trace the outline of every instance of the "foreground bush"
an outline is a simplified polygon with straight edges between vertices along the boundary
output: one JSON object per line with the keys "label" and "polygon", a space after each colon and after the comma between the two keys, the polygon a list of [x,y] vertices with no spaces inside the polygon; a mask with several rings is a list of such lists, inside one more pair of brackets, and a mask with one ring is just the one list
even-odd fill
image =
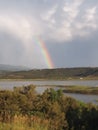
{"label": "foreground bush", "polygon": [[56,91],[52,89],[48,89],[41,95],[36,93],[35,90],[35,86],[31,85],[28,86],[18,87],[16,89],[15,87],[13,91],[4,90],[0,91],[0,130],[98,130],[98,107],[91,104],[87,104],[81,103],[70,97],[64,96],[61,90]]}

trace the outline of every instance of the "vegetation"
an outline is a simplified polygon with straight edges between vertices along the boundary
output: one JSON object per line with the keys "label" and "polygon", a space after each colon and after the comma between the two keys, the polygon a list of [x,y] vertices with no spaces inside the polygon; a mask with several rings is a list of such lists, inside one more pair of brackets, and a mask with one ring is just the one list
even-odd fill
{"label": "vegetation", "polygon": [[28,71],[29,70],[24,71],[8,72],[3,71],[5,72],[0,73],[0,79],[98,79],[98,67],[94,68],[90,68],[88,67],[86,68],[65,68],[49,69],[36,69],[30,70]]}
{"label": "vegetation", "polygon": [[62,88],[64,88],[63,92],[68,93],[73,93],[86,94],[98,94],[98,87],[94,87],[84,86],[76,86],[72,85],[74,86],[66,86]]}
{"label": "vegetation", "polygon": [[20,87],[16,87],[12,90],[14,91],[5,90],[1,90],[0,93],[0,130],[98,130],[98,106],[97,106],[90,104],[86,104],[79,102],[72,98],[63,95],[62,90],[58,90],[56,91],[53,89],[48,89],[42,94],[37,94],[35,91],[35,86],[33,85],[29,85],[27,86]]}
{"label": "vegetation", "polygon": [[7,123],[1,122],[0,125],[0,130],[48,130],[48,125],[47,127],[48,123],[47,120],[43,120],[43,122],[40,118],[36,118],[32,117],[34,118],[31,124],[31,126],[29,126],[29,121],[28,123],[29,119],[25,116],[15,116],[12,122],[5,122]]}

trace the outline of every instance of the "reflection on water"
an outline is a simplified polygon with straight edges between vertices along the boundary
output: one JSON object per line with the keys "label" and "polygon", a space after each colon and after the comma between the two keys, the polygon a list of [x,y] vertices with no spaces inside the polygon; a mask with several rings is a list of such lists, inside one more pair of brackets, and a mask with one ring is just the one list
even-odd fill
{"label": "reflection on water", "polygon": [[[3,89],[13,89],[13,87],[23,86],[31,84],[33,84],[37,86],[36,89],[37,92],[42,94],[47,88],[50,88],[51,86],[52,84],[52,86],[55,85],[59,86],[60,85],[80,85],[87,86],[91,86],[93,87],[98,86],[98,80],[88,80],[82,81],[84,80],[78,81],[76,80],[72,81],[74,80],[70,81],[61,81],[49,80],[45,81],[47,80],[43,81],[0,81],[0,88]],[[67,93],[66,95],[70,96],[78,100],[80,100],[87,103],[87,102],[91,102],[97,104],[98,104],[98,102],[95,101],[98,100],[98,95],[93,95],[79,94]],[[58,89],[62,87],[54,87],[54,89]],[[50,87],[49,86],[50,84]]]}

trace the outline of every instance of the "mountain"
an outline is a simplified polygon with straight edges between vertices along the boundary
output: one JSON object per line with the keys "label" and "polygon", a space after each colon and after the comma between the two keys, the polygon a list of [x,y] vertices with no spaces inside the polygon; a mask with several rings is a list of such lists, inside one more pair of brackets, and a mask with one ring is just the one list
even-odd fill
{"label": "mountain", "polygon": [[21,71],[26,70],[24,71],[29,70],[30,70],[30,68],[23,66],[16,66],[3,64],[0,64],[0,72],[5,71]]}

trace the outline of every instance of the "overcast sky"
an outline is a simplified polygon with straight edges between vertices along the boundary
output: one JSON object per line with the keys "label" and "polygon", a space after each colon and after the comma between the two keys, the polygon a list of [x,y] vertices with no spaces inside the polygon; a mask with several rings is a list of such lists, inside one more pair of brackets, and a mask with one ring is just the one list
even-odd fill
{"label": "overcast sky", "polygon": [[39,37],[43,40],[53,63],[55,67],[89,67],[87,66],[93,67],[98,66],[98,0],[0,0],[0,64],[5,64],[16,65],[27,66],[33,68],[48,68],[48,65],[47,65],[41,49],[37,44],[35,39]]}

